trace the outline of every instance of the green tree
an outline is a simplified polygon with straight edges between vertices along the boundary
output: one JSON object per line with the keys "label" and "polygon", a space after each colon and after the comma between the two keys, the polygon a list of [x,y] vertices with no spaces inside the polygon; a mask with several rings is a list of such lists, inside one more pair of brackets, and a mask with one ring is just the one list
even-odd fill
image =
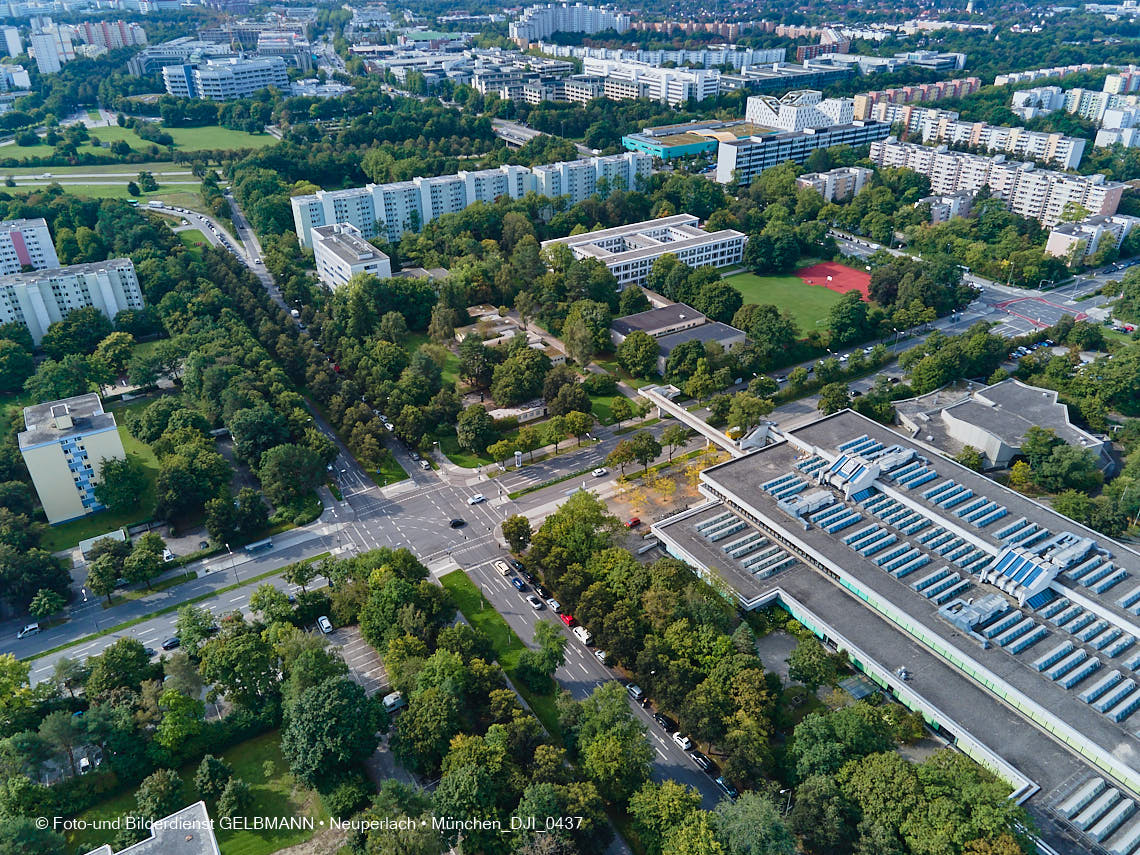
{"label": "green tree", "polygon": [[159,769],[143,780],[136,791],[136,799],[140,813],[153,820],[168,816],[183,807],[182,782],[178,774],[171,769]]}
{"label": "green tree", "polygon": [[1053,429],[1032,425],[1026,432],[1021,444],[1020,452],[1026,459],[1032,469],[1036,471],[1040,466],[1050,455],[1054,448],[1064,444]]}
{"label": "green tree", "polygon": [[503,535],[513,552],[518,553],[524,552],[531,542],[532,531],[529,519],[525,516],[516,514],[504,519],[501,525]]}
{"label": "green tree", "polygon": [[69,850],[67,841],[63,836],[49,829],[40,829],[32,817],[14,816],[6,824],[4,837],[0,840],[0,855],[65,855]]}
{"label": "green tree", "polygon": [[254,797],[251,787],[241,779],[236,777],[230,779],[217,802],[217,810],[220,817],[231,820],[246,814],[253,805]]}
{"label": "green tree", "polygon": [[40,737],[59,754],[66,757],[73,776],[78,773],[74,754],[76,748],[82,743],[83,735],[81,724],[67,710],[57,710],[45,716],[40,724],[38,732]]}
{"label": "green tree", "polygon": [[66,599],[61,593],[48,589],[40,589],[32,599],[29,605],[29,612],[37,618],[44,619],[61,611],[66,604]]}
{"label": "green tree", "polygon": [[288,623],[294,614],[294,608],[287,598],[286,594],[267,582],[259,585],[250,598],[249,605],[251,610],[260,613],[265,624],[280,623]]}
{"label": "green tree", "polygon": [[200,762],[194,777],[194,785],[195,789],[202,799],[212,804],[219,798],[233,775],[234,769],[228,762],[211,754],[206,754]]}
{"label": "green tree", "polygon": [[837,679],[839,664],[839,657],[829,653],[815,637],[811,636],[799,642],[788,658],[788,677],[803,684],[813,691],[822,685],[830,685]]}
{"label": "green tree", "polygon": [[739,392],[732,396],[730,409],[727,417],[730,425],[739,427],[746,432],[760,424],[761,420],[771,412],[773,408],[772,403],[749,392]]}
{"label": "green tree", "polygon": [[113,332],[100,341],[94,352],[95,357],[105,362],[116,375],[123,373],[132,354],[135,342],[134,336],[125,332]]}
{"label": "green tree", "polygon": [[243,624],[232,628],[202,646],[200,672],[205,681],[214,684],[208,699],[212,701],[217,695],[225,695],[233,704],[248,710],[257,710],[273,693],[277,686],[277,673],[274,667],[275,659],[272,649],[266,640],[252,628]]}
{"label": "green tree", "polygon": [[459,702],[454,695],[436,686],[431,686],[418,692],[409,701],[409,706],[401,715],[398,729],[392,739],[392,752],[410,768],[419,772],[431,772],[438,769],[452,739],[460,730],[460,715]]}
{"label": "green tree", "polygon": [[850,393],[845,383],[828,383],[820,389],[817,408],[821,412],[825,414],[832,414],[850,406],[851,400]]}
{"label": "green tree", "polygon": [[317,786],[336,779],[348,771],[359,767],[374,750],[377,743],[376,731],[386,726],[383,709],[366,696],[361,686],[344,677],[332,679],[306,690],[286,712],[282,735],[282,752],[288,761],[293,774],[308,786]]}
{"label": "green tree", "polygon": [[594,422],[593,416],[587,413],[578,411],[573,411],[565,414],[565,420],[566,430],[571,434],[577,438],[579,446],[583,438],[589,432]]}
{"label": "green tree", "polygon": [[652,375],[657,370],[659,348],[656,340],[646,332],[639,330],[635,330],[625,337],[616,349],[616,356],[620,365],[634,377],[644,378]]}
{"label": "green tree", "polygon": [[283,444],[271,448],[262,455],[260,468],[258,472],[265,495],[276,505],[285,504],[310,493],[324,480],[325,468],[317,454],[308,447],[290,444]]}
{"label": "green tree", "polygon": [[618,443],[606,458],[605,462],[607,466],[613,467],[615,466],[619,467],[621,474],[624,475],[624,467],[636,460],[633,443],[628,439],[622,439]]}
{"label": "green tree", "polygon": [[155,738],[158,743],[169,750],[175,749],[189,739],[201,733],[204,727],[205,708],[203,702],[196,698],[190,698],[173,689],[166,689],[160,697],[159,701],[162,717],[155,731]]}
{"label": "green tree", "polygon": [[547,444],[551,444],[555,446],[555,452],[557,452],[559,444],[567,437],[567,428],[564,416],[559,415],[551,418],[546,422],[543,435],[543,439]]}
{"label": "green tree", "polygon": [[165,544],[161,537],[156,532],[147,532],[139,537],[135,542],[131,552],[124,561],[123,574],[128,581],[134,583],[143,582],[150,589],[152,579],[163,571],[165,563],[163,559]]}
{"label": "green tree", "polygon": [[119,513],[137,508],[148,485],[148,478],[145,468],[137,455],[129,454],[123,458],[104,458],[99,462],[100,469],[99,480],[95,487],[95,495],[98,500],[114,513]]}
{"label": "green tree", "polygon": [[672,455],[678,448],[682,448],[687,443],[690,433],[689,428],[683,424],[675,423],[666,427],[662,435],[662,442],[667,450],[670,462]]}
{"label": "green tree", "polygon": [[815,855],[827,855],[834,852],[850,851],[850,847],[855,838],[856,808],[842,795],[833,777],[819,775],[806,780],[797,788],[794,804],[788,816],[788,828],[798,835],[806,851]]}
{"label": "green tree", "polygon": [[494,421],[483,406],[479,404],[472,404],[459,415],[456,425],[456,432],[459,445],[477,454],[483,454],[494,439],[495,433]]}
{"label": "green tree", "polygon": [[757,792],[745,792],[735,801],[723,800],[718,804],[713,817],[713,824],[717,838],[729,855],[792,855],[796,850],[796,842],[783,821],[780,811],[772,800]]}
{"label": "green tree", "polygon": [[140,189],[143,193],[154,193],[159,189],[158,184],[151,172],[143,170],[139,172],[137,182]]}
{"label": "green tree", "polygon": [[35,365],[31,351],[24,348],[17,343],[7,339],[0,338],[0,394],[9,395],[16,393],[22,389],[25,383],[35,372]]}
{"label": "green tree", "polygon": [[869,336],[871,331],[869,324],[869,307],[859,291],[848,291],[829,311],[827,325],[833,346],[842,346],[863,340]]}
{"label": "green tree", "polygon": [[638,431],[629,440],[633,459],[642,464],[647,473],[648,466],[662,451],[661,445],[653,435],[647,431]]}
{"label": "green tree", "polygon": [[625,396],[620,396],[616,398],[611,406],[611,414],[615,421],[618,430],[620,430],[622,422],[633,417],[635,413],[633,404]]}
{"label": "green tree", "polygon": [[133,638],[120,638],[108,647],[100,655],[87,659],[90,672],[84,687],[86,696],[93,700],[98,700],[121,688],[127,688],[137,691],[143,681],[150,678],[154,671],[149,655],[141,642]]}
{"label": "green tree", "polygon": [[190,652],[196,652],[214,633],[215,620],[211,612],[203,608],[190,604],[178,608],[175,628],[175,632],[183,647]]}
{"label": "green tree", "polygon": [[720,386],[713,376],[707,359],[698,359],[696,370],[683,386],[685,394],[695,399],[700,403]]}
{"label": "green tree", "polygon": [[660,784],[648,782],[630,797],[628,809],[633,829],[648,855],[660,855],[667,839],[684,821],[701,809],[701,794],[687,786],[668,780]]}
{"label": "green tree", "polygon": [[113,558],[108,555],[102,555],[89,564],[86,585],[96,596],[106,596],[109,606],[111,602],[111,595],[117,586],[117,580],[119,576],[119,571]]}
{"label": "green tree", "polygon": [[954,458],[958,463],[976,472],[981,472],[984,467],[985,459],[981,452],[977,449],[970,445],[965,445]]}
{"label": "green tree", "polygon": [[663,855],[726,855],[725,850],[717,840],[711,824],[710,815],[704,812],[697,812],[692,814],[670,833],[663,849]]}

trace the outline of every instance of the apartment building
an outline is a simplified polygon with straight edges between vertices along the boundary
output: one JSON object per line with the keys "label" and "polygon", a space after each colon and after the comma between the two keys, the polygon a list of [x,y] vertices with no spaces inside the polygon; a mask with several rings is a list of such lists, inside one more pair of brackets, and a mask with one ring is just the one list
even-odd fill
{"label": "apartment building", "polygon": [[937,100],[942,98],[961,97],[977,91],[982,84],[977,76],[924,84],[919,84],[866,92],[854,96],[854,119],[861,120],[871,118],[871,109],[873,105],[884,102],[899,104],[907,104]]}
{"label": "apartment building", "polygon": [[30,52],[34,55],[38,71],[42,74],[51,74],[58,73],[63,65],[67,60],[60,49],[60,42],[56,35],[49,33],[33,33],[30,38]]}
{"label": "apartment building", "polygon": [[121,21],[112,21],[81,22],[72,26],[81,41],[87,44],[99,45],[108,49],[117,49],[137,45],[144,45],[148,42],[145,30],[136,23],[129,23]]}
{"label": "apartment building", "polygon": [[1082,159],[1085,145],[1085,139],[1065,136],[1061,134],[1030,131],[1020,127],[1008,127],[991,125],[983,122],[969,122],[950,119],[944,116],[935,121],[928,121],[922,125],[922,140],[927,143],[935,142],[989,151],[997,151],[1042,162],[1066,170],[1075,170]]}
{"label": "apartment building", "polygon": [[1106,64],[1096,64],[1085,63],[1030,70],[997,75],[994,81],[994,86],[1000,86],[1043,79],[1060,78],[1083,72],[1107,69],[1114,69],[1118,66]]}
{"label": "apartment building", "polygon": [[778,98],[766,95],[748,97],[746,104],[745,121],[761,127],[797,132],[809,129],[825,128],[829,126],[847,124],[853,121],[853,101],[848,98],[837,98],[823,99],[822,91],[814,90],[793,90]]}
{"label": "apartment building", "polygon": [[296,232],[302,246],[312,246],[311,232],[314,227],[346,222],[358,229],[364,239],[371,239],[379,234],[396,241],[406,231],[418,231],[424,224],[445,214],[457,212],[476,202],[492,203],[500,197],[521,198],[531,191],[552,198],[567,195],[573,205],[592,195],[603,178],[611,187],[620,185],[633,189],[652,171],[652,157],[641,153],[628,153],[532,167],[506,165],[493,169],[383,184],[293,197],[291,202]]}
{"label": "apartment building", "polygon": [[13,58],[20,56],[23,52],[23,45],[18,28],[10,26],[5,26],[3,30],[6,51],[8,56]]}
{"label": "apartment building", "polygon": [[255,59],[232,58],[208,60],[201,64],[167,65],[161,69],[167,93],[175,97],[219,101],[226,101],[249,97],[261,90],[272,86],[287,92],[289,83],[286,63],[281,57],[274,56]]}
{"label": "apartment building", "polygon": [[668,65],[710,68],[722,68],[727,66],[737,69],[756,64],[783,63],[786,57],[786,48],[763,49],[742,47],[730,44],[716,45],[693,49],[664,49],[658,50],[638,49],[632,50],[571,45],[540,42],[537,48],[545,55],[557,57],[571,57],[579,59],[597,59],[640,63],[657,67]]}
{"label": "apartment building", "polygon": [[1041,115],[1047,114],[1063,108],[1065,104],[1065,94],[1061,87],[1055,86],[1043,86],[1014,92],[1011,98],[1011,112],[1026,121]]}
{"label": "apartment building", "polygon": [[1124,239],[1140,222],[1140,218],[1120,214],[1106,215],[1093,215],[1081,221],[1060,223],[1051,230],[1046,245],[1046,252],[1054,256],[1071,260],[1079,263],[1085,261],[1104,246],[1107,240],[1115,249],[1119,249]]}
{"label": "apartment building", "polygon": [[1076,175],[1038,168],[1030,163],[1005,160],[1004,154],[993,157],[950,151],[943,146],[935,148],[900,142],[893,138],[871,143],[870,158],[877,166],[905,167],[929,176],[933,193],[941,195],[967,191],[974,192],[987,185],[995,198],[1001,198],[1014,213],[1037,220],[1048,227],[1060,222],[1067,209],[1078,205],[1093,214],[1111,215],[1115,213],[1126,185],[1106,180],[1103,175]]}
{"label": "apartment building", "polygon": [[720,86],[720,71],[712,69],[660,68],[643,63],[588,58],[583,61],[583,74],[604,79],[604,97],[619,100],[642,97],[677,106],[691,99],[698,101],[717,96]]}
{"label": "apartment building", "polygon": [[709,266],[720,267],[732,266],[741,262],[747,236],[739,231],[728,229],[708,233],[698,227],[699,219],[688,213],[542,242],[543,249],[559,245],[567,246],[576,259],[594,258],[602,262],[618,281],[619,288],[645,282],[654,262],[664,254],[672,254],[691,267]]}
{"label": "apartment building", "polygon": [[521,45],[537,42],[557,32],[577,32],[591,34],[606,30],[614,30],[620,33],[630,29],[630,16],[615,10],[576,3],[565,4],[540,4],[526,8],[519,20],[509,23],[509,37]]}
{"label": "apartment building", "polygon": [[133,264],[128,257],[104,261],[43,269],[32,272],[11,274],[0,277],[0,324],[12,322],[24,325],[29,332],[37,345],[51,323],[60,320],[74,309],[93,306],[112,319],[122,310],[142,310],[143,298]]}
{"label": "apartment building", "polygon": [[59,267],[59,262],[50,231],[44,218],[17,219],[0,222],[0,275],[7,275],[19,273],[26,267],[34,269],[55,268]]}
{"label": "apartment building", "polygon": [[951,194],[925,196],[915,203],[915,207],[925,204],[929,206],[930,224],[936,224],[946,222],[955,217],[966,217],[972,208],[975,194],[969,191],[962,191]]}
{"label": "apartment building", "polygon": [[816,190],[826,202],[841,201],[855,197],[873,178],[873,170],[860,167],[842,167],[823,172],[805,173],[796,179],[797,187]]}
{"label": "apartment building", "polygon": [[347,223],[340,223],[313,228],[311,233],[318,279],[332,291],[344,285],[356,274],[365,273],[383,279],[392,277],[390,260],[388,256],[364,240],[359,229]]}
{"label": "apartment building", "polygon": [[43,403],[23,408],[25,429],[18,434],[19,447],[49,523],[53,525],[105,509],[94,494],[104,459],[120,460],[126,457],[113,413],[104,412],[99,395],[92,393]]}
{"label": "apartment building", "polygon": [[956,122],[959,118],[959,112],[929,107],[922,107],[915,104],[901,104],[883,101],[871,105],[867,116],[870,120],[884,123],[892,127],[901,126],[905,136],[922,136],[925,127],[941,122]]}
{"label": "apartment building", "polygon": [[720,141],[717,150],[716,181],[726,184],[736,181],[746,186],[762,171],[789,160],[802,164],[814,150],[841,145],[856,147],[887,138],[890,132],[890,125],[869,121],[855,121],[851,123],[815,129],[811,128],[802,131],[765,134]]}

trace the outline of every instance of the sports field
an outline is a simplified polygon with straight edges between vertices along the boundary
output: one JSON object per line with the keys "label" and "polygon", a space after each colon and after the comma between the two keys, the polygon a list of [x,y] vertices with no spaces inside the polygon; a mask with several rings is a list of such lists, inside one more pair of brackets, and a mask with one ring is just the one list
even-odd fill
{"label": "sports field", "polygon": [[866,301],[869,297],[870,274],[864,270],[852,268],[835,262],[823,262],[796,270],[796,276],[809,285],[818,285],[842,294],[854,290],[858,291]]}
{"label": "sports field", "polygon": [[[273,144],[278,141],[270,134],[252,134],[242,131],[215,126],[164,129],[173,137],[175,148],[181,151],[253,149]],[[107,146],[116,141],[125,141],[133,150],[145,153],[151,150],[152,143],[139,137],[132,129],[115,126],[90,128],[88,133],[105,145],[97,147],[88,142],[78,148],[80,154],[108,155]],[[22,159],[51,157],[55,149],[42,142],[33,146],[22,146],[14,144],[0,145],[0,159]]]}
{"label": "sports field", "polygon": [[816,285],[808,285],[796,275],[760,276],[750,273],[742,273],[725,278],[724,281],[741,291],[745,304],[755,303],[776,305],[781,311],[787,311],[805,333],[824,325],[831,307],[840,301],[841,295],[835,291]]}

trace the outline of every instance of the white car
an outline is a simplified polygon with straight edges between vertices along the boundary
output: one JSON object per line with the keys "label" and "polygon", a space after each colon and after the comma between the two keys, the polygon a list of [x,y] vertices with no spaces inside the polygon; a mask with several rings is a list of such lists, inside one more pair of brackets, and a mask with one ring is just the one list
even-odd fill
{"label": "white car", "polygon": [[481,503],[485,501],[485,496],[482,494],[475,494],[468,499],[468,505],[475,505]]}
{"label": "white car", "polygon": [[537,597],[533,595],[527,595],[525,599],[530,606],[536,611],[541,611],[544,607],[542,601]]}
{"label": "white car", "polygon": [[18,631],[17,636],[18,639],[22,639],[39,633],[41,629],[38,623],[33,623],[26,625]]}
{"label": "white car", "polygon": [[175,556],[170,549],[164,547],[163,554],[163,562],[169,562],[173,561]]}
{"label": "white car", "polygon": [[682,750],[689,751],[693,745],[692,740],[686,735],[682,735],[679,731],[671,736],[673,740]]}
{"label": "white car", "polygon": [[317,620],[317,624],[322,633],[327,634],[331,634],[333,631],[333,627],[330,620],[327,616],[321,615]]}
{"label": "white car", "polygon": [[555,599],[551,598],[546,600],[546,604],[552,611],[556,613],[560,613],[560,603]]}
{"label": "white car", "polygon": [[608,474],[608,470],[604,467],[600,467],[593,470],[592,475],[595,477],[603,477]]}

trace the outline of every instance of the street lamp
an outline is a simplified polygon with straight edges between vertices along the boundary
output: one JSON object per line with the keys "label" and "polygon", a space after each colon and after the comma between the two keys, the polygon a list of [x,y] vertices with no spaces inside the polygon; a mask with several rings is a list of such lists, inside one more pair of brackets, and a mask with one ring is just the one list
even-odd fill
{"label": "street lamp", "polygon": [[225,544],[231,565],[231,572],[233,573],[235,584],[239,582],[239,580],[236,568],[236,563],[234,560],[232,551],[229,544]]}

